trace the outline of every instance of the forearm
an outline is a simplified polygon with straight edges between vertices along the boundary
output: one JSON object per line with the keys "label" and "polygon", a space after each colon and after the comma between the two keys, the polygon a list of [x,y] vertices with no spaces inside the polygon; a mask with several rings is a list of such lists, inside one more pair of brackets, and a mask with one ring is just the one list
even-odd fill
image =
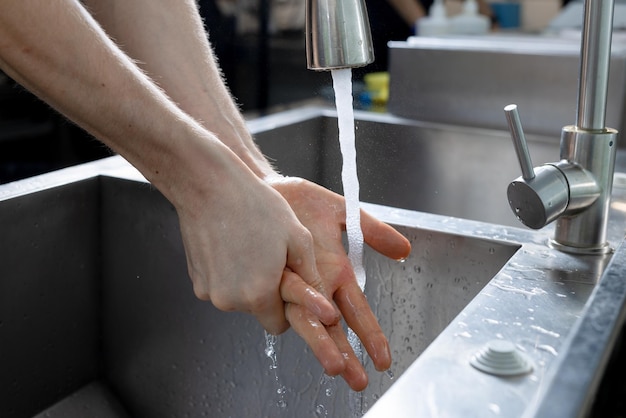
{"label": "forearm", "polygon": [[21,0],[12,2],[3,2],[0,8],[0,66],[10,75],[131,162],[172,201],[176,204],[176,193],[186,187],[193,187],[188,178],[180,178],[180,165],[189,166],[189,158],[198,158],[200,148],[207,161],[204,166],[211,166],[216,176],[230,163],[227,149],[169,100],[131,60],[117,48],[100,29],[76,0],[53,1]]}
{"label": "forearm", "polygon": [[[238,159],[226,148],[170,101],[102,32],[78,2],[70,0],[56,1],[21,0],[3,3],[0,13],[0,66],[10,75],[75,122],[123,156],[136,167],[176,205],[180,194],[193,187],[194,175],[226,175],[228,165],[238,165]],[[207,173],[193,173],[191,168],[205,167]],[[201,154],[204,159],[203,164],[192,164]],[[189,167],[183,172],[179,167]]]}
{"label": "forearm", "polygon": [[241,115],[224,83],[210,46],[194,0],[113,0],[109,1],[87,0],[86,4],[111,37],[117,41],[128,55],[139,62],[140,66],[159,84],[178,106],[212,132],[259,176],[265,177],[274,171],[256,146]]}

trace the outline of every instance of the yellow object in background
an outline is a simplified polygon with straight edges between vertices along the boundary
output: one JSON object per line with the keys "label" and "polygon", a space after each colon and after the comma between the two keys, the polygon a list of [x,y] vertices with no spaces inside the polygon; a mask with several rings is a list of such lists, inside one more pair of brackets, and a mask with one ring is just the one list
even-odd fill
{"label": "yellow object in background", "polygon": [[366,89],[370,95],[373,105],[384,105],[387,103],[389,96],[389,72],[375,72],[364,75],[364,81],[366,85]]}

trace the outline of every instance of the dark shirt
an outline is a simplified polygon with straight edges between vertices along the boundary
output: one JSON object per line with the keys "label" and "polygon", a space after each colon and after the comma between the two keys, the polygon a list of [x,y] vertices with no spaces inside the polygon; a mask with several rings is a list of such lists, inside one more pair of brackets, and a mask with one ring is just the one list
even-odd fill
{"label": "dark shirt", "polygon": [[[386,71],[388,66],[388,55],[387,42],[392,41],[399,40],[403,41],[414,34],[414,28],[406,23],[390,4],[387,0],[366,0],[366,4],[370,23],[374,48],[375,62],[364,69],[365,72]],[[434,0],[419,0],[425,11],[428,12]]]}

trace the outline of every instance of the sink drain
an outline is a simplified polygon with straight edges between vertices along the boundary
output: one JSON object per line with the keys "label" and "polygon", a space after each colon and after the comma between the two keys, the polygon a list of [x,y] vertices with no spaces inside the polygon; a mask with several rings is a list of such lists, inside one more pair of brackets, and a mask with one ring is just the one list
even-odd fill
{"label": "sink drain", "polygon": [[488,343],[477,353],[470,359],[470,364],[477,369],[486,373],[498,376],[516,376],[530,373],[533,369],[532,361],[528,357],[518,350],[512,342],[505,340],[495,340]]}

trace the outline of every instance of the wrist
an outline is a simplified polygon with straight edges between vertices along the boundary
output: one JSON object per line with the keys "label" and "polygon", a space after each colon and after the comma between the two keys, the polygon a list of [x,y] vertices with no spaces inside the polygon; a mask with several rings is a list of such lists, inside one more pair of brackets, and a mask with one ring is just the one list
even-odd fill
{"label": "wrist", "polygon": [[[246,165],[226,146],[213,135],[201,129],[197,130],[192,128],[190,132],[185,132],[181,134],[184,139],[180,141],[180,146],[168,152],[164,170],[156,174],[153,179],[149,179],[168,199],[178,210],[194,201],[210,204],[210,200],[215,199],[227,189],[230,189],[228,184],[233,177],[244,176],[254,177]],[[183,208],[202,211],[206,209],[207,208]]]}

